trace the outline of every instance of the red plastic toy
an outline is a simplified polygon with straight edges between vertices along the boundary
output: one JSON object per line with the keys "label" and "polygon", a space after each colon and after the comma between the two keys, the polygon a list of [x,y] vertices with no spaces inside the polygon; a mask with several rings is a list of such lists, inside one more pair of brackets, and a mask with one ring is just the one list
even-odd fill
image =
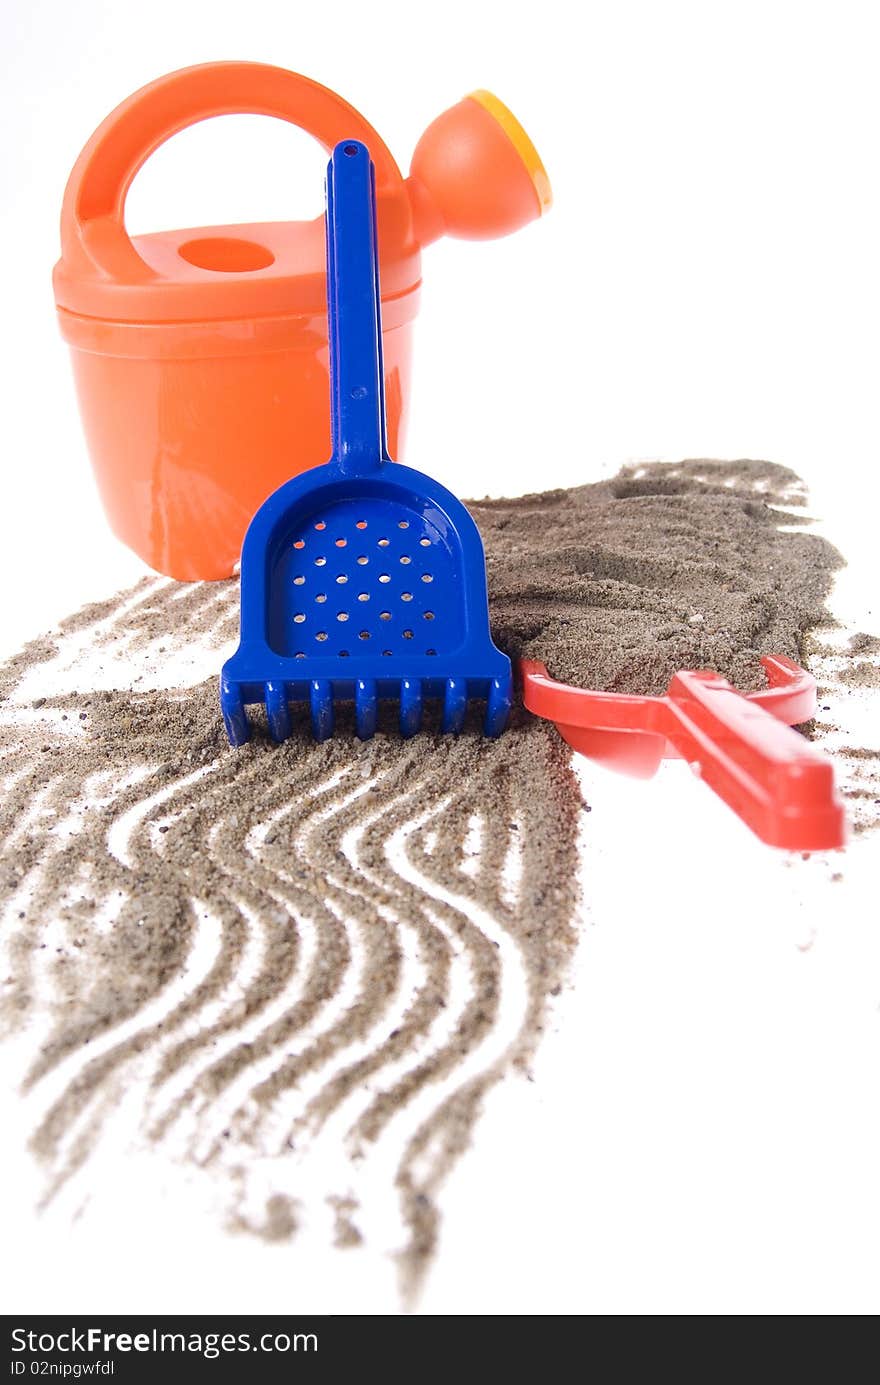
{"label": "red plastic toy", "polygon": [[785,656],[767,656],[761,659],[769,685],[766,690],[743,695],[713,671],[679,671],[664,697],[647,697],[586,690],[556,682],[541,662],[522,660],[523,703],[531,712],[555,722],[561,735],[577,752],[624,773],[643,778],[653,776],[663,758],[686,758],[697,773],[764,842],[790,850],[811,851],[839,848],[845,844],[845,820],[830,761],[790,727],[812,717],[816,703],[816,679]]}
{"label": "red plastic toy", "polygon": [[483,240],[508,234],[541,216],[551,203],[549,180],[533,144],[515,116],[491,92],[475,91],[438,117],[423,133],[405,178],[383,140],[361,114],[334,92],[297,73],[256,62],[220,62],[196,66],[161,77],[125,100],[96,130],[78,158],[67,185],[61,217],[62,256],[53,275],[58,321],[69,346],[86,437],[103,503],[114,532],[152,567],[179,580],[228,578],[239,559],[245,529],[262,502],[293,475],[326,462],[331,452],[323,216],[311,221],[186,228],[130,237],[125,226],[125,199],[137,170],[163,142],[193,123],[221,115],[248,113],[279,118],[308,131],[328,152],[344,138],[364,142],[374,162],[383,295],[382,312],[388,440],[392,455],[401,460],[410,390],[412,336],[422,278],[421,249],[444,235]]}

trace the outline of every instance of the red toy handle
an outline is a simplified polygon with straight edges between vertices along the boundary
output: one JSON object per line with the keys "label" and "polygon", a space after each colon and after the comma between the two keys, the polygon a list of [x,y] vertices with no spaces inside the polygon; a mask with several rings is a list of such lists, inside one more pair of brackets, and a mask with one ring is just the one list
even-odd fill
{"label": "red toy handle", "polygon": [[835,794],[833,765],[794,730],[736,691],[725,680],[710,672],[681,672],[672,680],[667,698],[670,716],[666,737],[707,783],[764,842],[778,847],[805,851],[829,849],[843,845],[844,821],[842,807]]}
{"label": "red toy handle", "polygon": [[807,721],[815,710],[816,686],[812,675],[782,655],[761,658],[769,688],[744,696],[714,672],[681,672],[675,676],[665,697],[636,696],[576,688],[553,680],[542,663],[521,660],[524,705],[533,713],[553,720],[564,739],[578,752],[618,770],[644,778],[653,774],[664,757],[683,756],[709,785],[765,843],[788,849],[806,851],[840,848],[844,844],[845,826],[843,807],[836,794],[832,764],[786,724]]}
{"label": "red toy handle", "polygon": [[124,201],[135,174],[154,151],[177,132],[208,118],[229,114],[257,114],[284,119],[311,134],[329,152],[339,140],[350,137],[366,142],[375,165],[377,193],[402,185],[402,177],[387,146],[365,118],[336,93],[304,76],[266,64],[238,61],[205,63],[173,72],[148,84],[121,103],[99,126],[80,155],[69,178],[62,209],[61,232],[64,259],[75,262],[80,255],[115,279],[138,282],[152,274],[128,239],[124,223]]}

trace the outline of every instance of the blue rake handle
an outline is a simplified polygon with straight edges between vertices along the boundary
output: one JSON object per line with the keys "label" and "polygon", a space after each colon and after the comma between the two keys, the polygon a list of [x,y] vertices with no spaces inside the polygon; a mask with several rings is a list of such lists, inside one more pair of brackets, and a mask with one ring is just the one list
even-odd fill
{"label": "blue rake handle", "polygon": [[344,476],[360,476],[377,472],[388,458],[386,432],[378,248],[375,202],[375,174],[367,146],[355,140],[336,145],[328,167],[326,227],[328,310],[330,361],[332,461]]}

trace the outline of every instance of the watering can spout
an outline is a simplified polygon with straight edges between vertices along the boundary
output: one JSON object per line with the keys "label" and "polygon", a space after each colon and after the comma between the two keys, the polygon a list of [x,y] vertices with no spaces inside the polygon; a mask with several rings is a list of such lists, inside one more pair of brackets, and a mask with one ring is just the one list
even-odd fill
{"label": "watering can spout", "polygon": [[437,117],[423,134],[416,148],[406,186],[412,211],[416,238],[423,247],[445,234],[464,239],[489,239],[508,235],[544,214],[553,202],[549,179],[533,142],[512,112],[492,92],[477,90]]}

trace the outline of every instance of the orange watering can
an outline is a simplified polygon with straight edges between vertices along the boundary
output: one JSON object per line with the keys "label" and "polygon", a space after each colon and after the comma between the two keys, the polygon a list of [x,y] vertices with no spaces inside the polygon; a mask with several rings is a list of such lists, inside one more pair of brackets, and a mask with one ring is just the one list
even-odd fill
{"label": "orange watering can", "polygon": [[267,496],[295,474],[326,461],[331,452],[323,216],[311,221],[196,228],[129,237],[124,224],[125,198],[136,172],[160,144],[192,123],[223,114],[261,114],[287,120],[313,135],[328,152],[343,138],[363,141],[375,163],[388,438],[390,454],[400,456],[409,394],[412,325],[418,308],[421,248],[444,234],[475,239],[505,235],[541,215],[550,203],[550,185],[534,146],[512,113],[489,92],[476,91],[436,119],[420,140],[405,180],[385,144],[361,115],[335,93],[301,75],[263,64],[230,62],[199,65],[160,78],[126,100],[96,129],[71,172],[61,214],[62,255],[53,276],[61,332],[70,347],[82,418],[102,499],[114,532],[152,567],[180,580],[223,578],[233,573],[248,523]]}

